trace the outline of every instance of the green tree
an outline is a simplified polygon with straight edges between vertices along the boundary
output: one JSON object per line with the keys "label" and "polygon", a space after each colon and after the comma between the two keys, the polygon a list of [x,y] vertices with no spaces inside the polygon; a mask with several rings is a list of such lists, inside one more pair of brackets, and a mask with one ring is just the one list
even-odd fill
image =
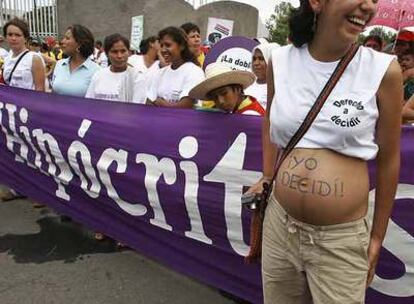
{"label": "green tree", "polygon": [[274,13],[266,23],[266,26],[269,31],[269,40],[272,42],[276,42],[282,45],[286,45],[288,40],[289,31],[288,20],[289,22],[289,17],[293,8],[293,6],[288,2],[281,2],[280,4],[276,5]]}

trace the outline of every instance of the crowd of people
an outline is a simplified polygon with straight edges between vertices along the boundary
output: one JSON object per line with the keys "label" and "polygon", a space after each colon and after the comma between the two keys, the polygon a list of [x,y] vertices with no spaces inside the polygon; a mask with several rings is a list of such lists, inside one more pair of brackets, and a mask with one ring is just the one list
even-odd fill
{"label": "crowd of people", "polygon": [[370,47],[380,52],[384,52],[397,55],[397,57],[403,73],[404,89],[404,97],[403,120],[405,122],[410,122],[414,120],[414,48],[414,31],[403,30],[399,32],[395,42],[386,46],[382,38],[377,35],[371,35],[365,38],[363,45],[367,47]]}
{"label": "crowd of people", "polygon": [[[30,41],[28,23],[18,18],[5,23],[3,31],[10,49],[3,63],[3,81],[7,85],[28,89],[89,98],[173,108],[199,109],[212,108],[221,112],[263,116],[263,177],[248,191],[261,193],[263,184],[271,182],[278,159],[290,145],[290,140],[301,124],[325,85],[334,83],[333,94],[312,124],[279,166],[263,225],[262,268],[265,303],[313,303],[343,303],[363,303],[366,288],[372,280],[391,211],[398,178],[401,121],[414,120],[414,34],[403,30],[388,50],[379,36],[368,36],[353,57],[340,79],[332,80],[331,76],[353,47],[375,12],[376,1],[311,1],[303,0],[290,19],[290,45],[285,47],[270,43],[261,43],[252,52],[252,71],[235,71],[220,63],[212,63],[203,69],[205,53],[201,46],[200,28],[189,22],[179,27],[168,27],[141,42],[140,54],[132,54],[129,39],[119,34],[108,35],[102,42],[95,42],[92,32],[82,25],[70,25],[61,41]],[[377,192],[374,218],[371,229],[366,217],[369,188],[367,161],[377,158]],[[350,115],[355,119],[353,124],[346,120]]]}
{"label": "crowd of people", "polygon": [[[15,18],[4,25],[3,32],[10,50],[0,49],[0,63],[2,67],[3,82],[12,86],[67,95],[97,99],[169,107],[187,108],[200,107],[223,109],[220,105],[212,100],[200,100],[189,94],[194,87],[209,76],[202,70],[206,54],[209,49],[202,46],[201,32],[198,26],[192,23],[185,23],[180,28],[174,27],[165,28],[155,36],[148,37],[141,42],[139,52],[130,49],[130,43],[127,38],[119,34],[108,35],[103,42],[99,40],[95,41],[93,35],[89,29],[81,25],[73,25],[67,28],[63,38],[59,41],[52,37],[48,37],[44,40],[37,37],[30,37],[28,24],[22,19]],[[401,30],[394,44],[387,46],[379,35],[371,35],[365,38],[363,45],[379,52],[394,53],[397,57],[403,71],[404,83],[404,99],[403,120],[406,122],[414,120],[414,88],[414,32]],[[267,97],[267,64],[273,51],[280,46],[275,43],[269,43],[260,39],[260,43],[252,52],[252,71],[253,83],[241,88],[244,98],[238,103],[241,104],[248,96],[261,105],[262,109],[255,114],[259,115],[266,109]],[[224,73],[225,66],[213,69]],[[237,83],[241,79],[232,72]],[[233,108],[227,112],[237,112],[237,108]],[[21,56],[21,61],[16,65]]]}
{"label": "crowd of people", "polygon": [[[44,40],[30,37],[28,24],[22,19],[14,18],[5,24],[3,29],[10,51],[4,51],[3,78],[5,84],[22,88],[101,100],[142,104],[164,107],[182,108],[207,107],[229,112],[238,112],[239,107],[253,106],[257,111],[249,111],[250,114],[263,115],[267,96],[266,76],[267,62],[272,50],[277,44],[268,43],[259,45],[253,52],[253,71],[245,73],[252,82],[247,83],[235,72],[221,64],[213,64],[211,71],[222,73],[220,77],[226,81],[229,73],[233,82],[229,91],[213,92],[207,100],[202,100],[190,93],[195,86],[213,76],[216,81],[217,75],[206,75],[203,66],[207,49],[201,45],[201,35],[199,27],[192,23],[185,23],[180,28],[171,26],[162,30],[155,36],[148,37],[141,42],[138,55],[130,49],[130,41],[125,37],[117,33],[107,36],[103,42],[94,40],[94,36],[88,28],[76,24],[68,27],[62,40],[58,41],[51,37]],[[230,108],[218,100],[232,92],[237,96],[234,106]],[[224,87],[219,79],[218,86]]]}
{"label": "crowd of people", "polygon": [[[208,48],[202,47],[200,27],[192,23],[185,23],[180,28],[168,27],[155,36],[148,37],[141,42],[139,53],[130,49],[130,41],[119,33],[106,37],[103,43],[99,40],[95,41],[93,35],[86,27],[79,25],[72,25],[66,31],[60,42],[53,37],[48,37],[44,40],[37,37],[30,37],[29,27],[25,21],[16,18],[9,21],[2,30],[10,51],[0,48],[0,61],[4,83],[12,86],[74,96],[168,107],[177,107],[190,108],[197,106],[212,108],[219,108],[214,102],[192,98],[189,93],[193,87],[205,79],[206,75],[202,69]],[[384,41],[379,35],[371,35],[365,38],[363,45],[380,52],[393,53],[397,56],[404,74],[404,104],[403,117],[404,121],[414,120],[414,100],[410,98],[414,95],[414,32],[401,30],[394,44],[386,46]],[[243,89],[243,94],[254,98],[265,110],[267,101],[267,63],[273,50],[279,47],[279,44],[264,42],[260,43],[252,52],[252,70],[255,79],[253,83]],[[21,62],[16,67],[16,71],[10,73],[21,56]]]}

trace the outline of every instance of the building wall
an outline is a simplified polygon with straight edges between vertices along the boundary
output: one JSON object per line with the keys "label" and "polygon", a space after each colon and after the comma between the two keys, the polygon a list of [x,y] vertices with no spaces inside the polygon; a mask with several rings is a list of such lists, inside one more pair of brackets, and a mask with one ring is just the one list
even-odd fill
{"label": "building wall", "polygon": [[170,25],[178,26],[183,23],[191,21],[199,25],[204,37],[207,29],[208,18],[212,17],[235,20],[233,35],[239,35],[251,37],[256,37],[258,24],[258,12],[256,8],[248,5],[230,1],[222,1],[208,4],[203,6],[196,10],[188,3],[183,0],[102,0],[96,1],[74,0],[58,0],[58,23],[61,36],[70,24],[78,23],[87,26],[94,34],[97,39],[103,39],[106,35],[118,32],[130,38],[131,26],[131,17],[139,15],[144,15],[144,37],[156,34],[163,28]]}
{"label": "building wall", "polygon": [[258,26],[258,11],[255,7],[245,4],[229,1],[221,1],[212,3],[199,7],[196,13],[197,17],[196,22],[200,27],[200,28],[204,37],[207,29],[208,22],[208,18],[211,17],[234,20],[235,21],[234,25],[233,34],[235,36],[245,36],[255,38],[257,34]]}

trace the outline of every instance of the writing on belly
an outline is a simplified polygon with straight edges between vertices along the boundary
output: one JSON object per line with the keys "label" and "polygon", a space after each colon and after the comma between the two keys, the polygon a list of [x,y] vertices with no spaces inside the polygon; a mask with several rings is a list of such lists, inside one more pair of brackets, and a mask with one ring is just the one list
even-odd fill
{"label": "writing on belly", "polygon": [[311,194],[323,197],[331,197],[340,198],[344,197],[344,182],[338,178],[332,181],[321,179],[315,179],[305,176],[307,174],[299,174],[293,173],[293,170],[298,169],[302,172],[304,168],[307,171],[313,171],[317,170],[319,166],[318,162],[315,158],[309,157],[291,156],[287,167],[279,175],[279,181],[283,186],[295,191],[299,192],[302,194]]}

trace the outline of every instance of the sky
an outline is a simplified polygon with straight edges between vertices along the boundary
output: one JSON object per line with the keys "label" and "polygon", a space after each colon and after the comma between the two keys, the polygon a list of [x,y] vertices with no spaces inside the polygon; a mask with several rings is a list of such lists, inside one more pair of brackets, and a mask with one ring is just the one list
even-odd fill
{"label": "sky", "polygon": [[[259,11],[259,13],[263,21],[266,21],[271,15],[274,11],[276,4],[282,2],[282,0],[235,0],[238,2],[249,4],[256,7]],[[299,2],[299,0],[283,0],[286,2],[291,2],[293,6],[294,5],[297,5]]]}

